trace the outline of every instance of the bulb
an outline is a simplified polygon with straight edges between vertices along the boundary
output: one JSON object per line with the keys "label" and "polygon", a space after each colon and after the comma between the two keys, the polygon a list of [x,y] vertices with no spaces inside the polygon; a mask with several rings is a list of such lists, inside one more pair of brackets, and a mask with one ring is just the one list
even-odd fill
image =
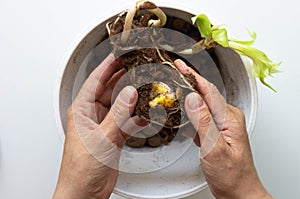
{"label": "bulb", "polygon": [[152,91],[156,97],[154,99],[149,102],[149,106],[152,108],[158,105],[160,105],[166,108],[170,108],[174,106],[174,102],[176,101],[176,95],[173,91],[172,93],[170,87],[165,84],[161,82],[155,82],[153,83],[152,84]]}

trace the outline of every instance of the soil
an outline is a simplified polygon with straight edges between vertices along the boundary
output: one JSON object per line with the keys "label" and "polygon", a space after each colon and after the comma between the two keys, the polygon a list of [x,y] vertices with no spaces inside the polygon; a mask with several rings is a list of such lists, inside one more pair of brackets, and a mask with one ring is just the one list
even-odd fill
{"label": "soil", "polygon": [[[144,119],[157,125],[164,126],[157,135],[155,135],[145,141],[144,139],[138,139],[138,144],[135,144],[133,138],[126,143],[133,147],[139,147],[145,144],[152,147],[160,146],[158,139],[158,134],[161,142],[167,145],[173,140],[181,126],[189,122],[184,108],[185,95],[193,91],[196,86],[196,82],[195,77],[191,74],[185,75],[183,79],[179,72],[166,63],[167,62],[174,64],[174,59],[181,58],[168,51],[156,48],[144,48],[148,43],[152,43],[153,39],[149,32],[145,31],[139,28],[147,27],[148,19],[155,19],[156,17],[150,13],[140,12],[135,16],[132,27],[131,33],[128,39],[129,45],[121,44],[120,37],[113,37],[119,33],[122,33],[126,12],[118,16],[115,22],[109,23],[111,41],[115,55],[119,57],[121,68],[125,68],[130,74],[131,84],[137,88],[138,94],[138,101],[133,115],[137,115]],[[151,109],[149,103],[159,95],[153,91],[152,83],[161,82],[168,86],[172,92],[179,94],[172,107],[157,106]],[[196,31],[191,31],[194,27],[181,19],[169,17],[164,28],[170,28],[180,31],[193,37],[196,41],[200,39]],[[188,44],[183,42],[175,45],[179,48]],[[178,41],[175,34],[174,42]],[[164,37],[160,35],[160,39]]]}

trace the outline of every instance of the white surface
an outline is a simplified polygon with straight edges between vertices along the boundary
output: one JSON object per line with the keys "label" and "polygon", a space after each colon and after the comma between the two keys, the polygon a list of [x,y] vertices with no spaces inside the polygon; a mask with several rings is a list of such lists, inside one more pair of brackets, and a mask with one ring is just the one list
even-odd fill
{"label": "white surface", "polygon": [[[53,91],[58,72],[74,45],[82,33],[110,14],[120,11],[130,5],[130,1],[126,0],[110,1],[84,1],[61,1],[55,0],[44,2],[36,0],[20,1],[13,0],[9,1],[2,1],[0,3],[0,56],[1,60],[0,89],[1,100],[0,107],[0,198],[6,199],[29,198],[51,198],[55,185],[58,173],[62,150],[62,144],[58,135],[54,119],[53,102]],[[297,199],[300,195],[300,174],[298,170],[300,166],[300,133],[297,125],[299,119],[300,103],[300,69],[298,59],[298,50],[300,25],[297,21],[300,17],[297,1],[293,0],[281,1],[267,1],[252,0],[247,3],[233,0],[225,1],[207,1],[189,0],[187,5],[182,6],[198,11],[206,13],[218,22],[227,23],[234,34],[246,37],[245,28],[253,29],[259,34],[255,46],[264,49],[274,61],[283,61],[281,68],[286,72],[276,75],[275,79],[268,79],[277,90],[276,94],[258,84],[259,94],[259,106],[257,124],[251,140],[254,158],[262,180],[269,191],[277,198]],[[191,198],[212,198],[208,190]],[[183,4],[178,0],[160,0],[161,4]],[[115,195],[110,198],[120,198]]]}

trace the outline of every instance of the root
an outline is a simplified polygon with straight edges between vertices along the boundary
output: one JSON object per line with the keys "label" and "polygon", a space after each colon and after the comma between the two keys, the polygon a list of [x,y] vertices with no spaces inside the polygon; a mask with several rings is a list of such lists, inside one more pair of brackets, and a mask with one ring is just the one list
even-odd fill
{"label": "root", "polygon": [[[192,89],[190,87],[183,85],[174,80],[172,80],[174,83],[183,88],[190,89]],[[184,80],[185,80],[185,79],[184,78]],[[185,81],[185,83],[186,83],[186,82]],[[194,91],[194,90],[193,89],[193,91]]]}

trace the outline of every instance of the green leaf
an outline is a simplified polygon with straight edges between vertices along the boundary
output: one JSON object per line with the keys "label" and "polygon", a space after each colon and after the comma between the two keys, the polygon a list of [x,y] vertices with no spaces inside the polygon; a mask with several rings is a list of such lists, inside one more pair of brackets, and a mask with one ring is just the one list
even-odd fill
{"label": "green leaf", "polygon": [[220,29],[222,29],[220,28],[226,25],[224,24],[221,24],[217,25],[213,25],[212,27],[212,31],[214,31]]}
{"label": "green leaf", "polygon": [[250,46],[251,45],[255,42],[256,38],[257,37],[256,32],[252,31],[248,29],[247,30],[249,34],[252,39],[247,41],[237,40],[239,39],[232,39],[234,38],[230,39],[230,40],[237,43],[246,45]]}
{"label": "green leaf", "polygon": [[277,63],[272,62],[270,58],[263,52],[255,48],[248,45],[243,44],[232,41],[229,41],[229,47],[233,49],[241,55],[242,55],[246,56],[252,60],[253,64],[253,72],[254,76],[259,78],[262,83],[274,91],[276,90],[268,84],[266,83],[264,79],[269,76],[272,76],[274,73],[281,72],[277,69],[281,62]]}
{"label": "green leaf", "polygon": [[227,32],[225,28],[221,28],[223,29],[219,29],[212,32],[212,36],[213,40],[224,47],[228,47],[229,46],[228,41],[228,37]]}
{"label": "green leaf", "polygon": [[192,21],[194,25],[196,23],[200,32],[201,36],[204,38],[210,38],[212,36],[212,32],[211,23],[207,16],[203,14],[201,14],[199,15],[194,17],[193,16]]}
{"label": "green leaf", "polygon": [[271,85],[265,82],[264,78],[259,78],[262,84],[266,86],[272,90],[272,91],[277,92]]}
{"label": "green leaf", "polygon": [[209,44],[216,43],[223,46],[223,47],[227,47],[231,48],[241,55],[246,56],[252,60],[253,64],[253,75],[258,78],[259,78],[262,83],[269,88],[276,92],[272,86],[265,82],[265,78],[273,75],[274,73],[281,72],[277,69],[281,62],[275,63],[270,60],[265,53],[251,46],[255,41],[257,36],[255,32],[250,30],[247,30],[251,38],[250,40],[243,40],[233,39],[228,37],[227,30],[220,25],[215,25],[212,27],[211,23],[206,15],[201,14],[192,18],[193,23],[197,24],[201,36],[206,39],[202,39],[205,48],[209,48],[213,47]]}

